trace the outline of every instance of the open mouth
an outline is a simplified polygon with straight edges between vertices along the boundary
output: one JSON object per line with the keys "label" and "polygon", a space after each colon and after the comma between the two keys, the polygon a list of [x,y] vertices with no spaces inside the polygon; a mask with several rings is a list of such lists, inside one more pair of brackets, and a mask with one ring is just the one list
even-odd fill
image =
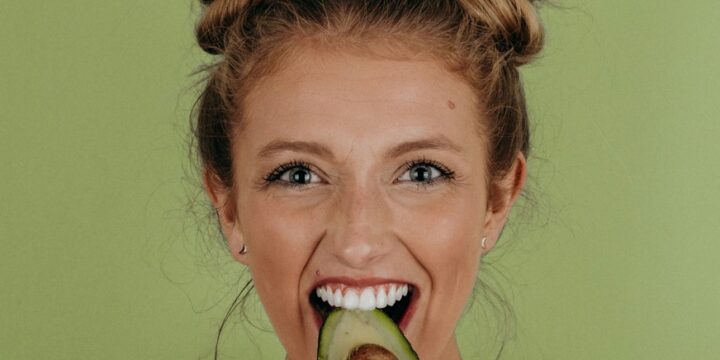
{"label": "open mouth", "polygon": [[391,318],[396,325],[404,327],[411,312],[413,302],[417,295],[417,289],[411,284],[391,284],[361,288],[350,288],[340,285],[327,285],[316,288],[309,296],[309,300],[318,315],[318,319],[321,324],[333,310],[340,308],[352,310],[369,310],[378,309]]}

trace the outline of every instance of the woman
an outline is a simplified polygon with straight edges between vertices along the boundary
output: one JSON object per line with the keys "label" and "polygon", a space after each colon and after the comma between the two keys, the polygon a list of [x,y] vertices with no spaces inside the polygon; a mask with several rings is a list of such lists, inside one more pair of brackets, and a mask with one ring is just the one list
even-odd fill
{"label": "woman", "polygon": [[381,308],[391,315],[422,359],[461,359],[454,331],[463,309],[470,298],[481,258],[495,246],[512,206],[525,182],[529,138],[527,116],[517,67],[526,63],[543,47],[543,30],[531,0],[429,0],[425,1],[339,0],[207,0],[197,30],[199,46],[219,58],[208,70],[207,85],[199,100],[196,132],[206,188],[232,256],[250,269],[253,285],[290,360],[315,358],[322,307]]}

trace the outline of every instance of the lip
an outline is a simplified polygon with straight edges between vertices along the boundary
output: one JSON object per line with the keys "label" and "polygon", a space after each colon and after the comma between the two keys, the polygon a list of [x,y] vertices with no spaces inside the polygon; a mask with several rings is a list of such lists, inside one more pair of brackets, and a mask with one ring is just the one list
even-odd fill
{"label": "lip", "polygon": [[[409,306],[398,325],[398,327],[404,332],[408,324],[417,307],[417,302],[419,298],[420,290],[417,285],[409,281],[393,278],[367,277],[363,278],[341,277],[325,277],[315,282],[308,290],[305,298],[308,298],[313,291],[317,288],[329,284],[337,284],[348,287],[366,287],[390,283],[394,283],[409,284],[415,289],[412,295],[412,299]],[[313,309],[312,305],[310,305],[315,321],[319,330],[322,326],[323,320],[318,312]]]}

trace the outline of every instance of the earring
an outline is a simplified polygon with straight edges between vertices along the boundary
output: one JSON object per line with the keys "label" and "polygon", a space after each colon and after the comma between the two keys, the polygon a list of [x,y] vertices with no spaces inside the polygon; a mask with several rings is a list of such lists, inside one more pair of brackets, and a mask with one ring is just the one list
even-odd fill
{"label": "earring", "polygon": [[246,244],[243,244],[241,250],[239,252],[240,255],[244,255],[247,254],[248,250]]}
{"label": "earring", "polygon": [[481,245],[482,249],[486,249],[486,242],[487,238],[488,237],[484,236],[481,241]]}

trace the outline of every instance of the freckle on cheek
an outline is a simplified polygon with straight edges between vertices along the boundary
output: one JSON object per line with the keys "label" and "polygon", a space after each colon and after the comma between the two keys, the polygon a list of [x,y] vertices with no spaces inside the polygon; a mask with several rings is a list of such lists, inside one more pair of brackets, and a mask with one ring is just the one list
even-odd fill
{"label": "freckle on cheek", "polygon": [[448,100],[447,105],[448,103],[448,107],[451,109],[454,109],[455,107],[455,103],[450,100]]}

